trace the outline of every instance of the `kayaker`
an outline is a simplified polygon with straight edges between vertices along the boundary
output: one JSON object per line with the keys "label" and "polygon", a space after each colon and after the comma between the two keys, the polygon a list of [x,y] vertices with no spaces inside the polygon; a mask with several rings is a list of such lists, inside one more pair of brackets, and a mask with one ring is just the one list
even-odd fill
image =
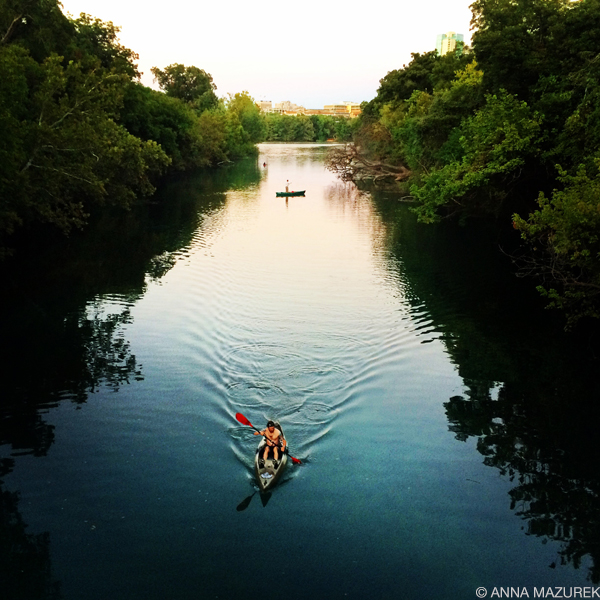
{"label": "kayaker", "polygon": [[285,451],[286,441],[282,436],[280,430],[276,428],[274,422],[270,420],[267,424],[267,428],[264,430],[259,432],[255,431],[253,435],[262,435],[265,437],[266,441],[263,457],[263,461],[268,458],[269,449],[273,449],[274,460],[276,465],[279,457],[279,448],[281,448],[282,455]]}

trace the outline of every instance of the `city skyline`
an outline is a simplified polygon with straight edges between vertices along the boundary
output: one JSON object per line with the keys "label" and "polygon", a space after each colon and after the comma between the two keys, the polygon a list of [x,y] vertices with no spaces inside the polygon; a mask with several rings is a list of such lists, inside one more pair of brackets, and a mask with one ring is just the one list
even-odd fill
{"label": "city skyline", "polygon": [[[180,0],[172,0],[165,9],[141,11],[129,3],[115,0],[63,0],[63,11],[75,17],[84,12],[120,27],[120,42],[140,55],[139,68],[143,73],[141,82],[155,88],[150,68],[154,66],[162,68],[174,63],[198,66],[212,75],[219,97],[246,90],[255,100],[290,101],[308,108],[316,108],[336,102],[351,101],[358,103],[372,99],[376,94],[380,81],[389,71],[400,68],[411,60],[411,52],[426,52],[435,49],[437,35],[446,31],[469,32],[470,0],[425,0],[421,3],[399,2],[392,12],[386,2],[375,0],[361,16],[355,11],[343,10],[336,4],[308,0],[301,7],[265,4],[260,7],[236,0],[228,4],[191,5]],[[292,32],[284,41],[278,31],[286,27]],[[465,32],[465,43],[470,44],[470,34]],[[380,15],[391,15],[383,20]]]}

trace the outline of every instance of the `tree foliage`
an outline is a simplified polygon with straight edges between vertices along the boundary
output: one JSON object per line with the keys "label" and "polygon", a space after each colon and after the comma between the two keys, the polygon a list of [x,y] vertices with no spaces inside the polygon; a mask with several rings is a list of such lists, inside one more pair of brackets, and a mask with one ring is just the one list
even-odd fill
{"label": "tree foliage", "polygon": [[160,92],[144,87],[138,82],[137,55],[119,42],[119,27],[84,14],[73,20],[63,15],[58,0],[5,0],[0,6],[0,194],[0,253],[16,231],[40,224],[50,225],[67,233],[74,227],[82,227],[95,208],[111,203],[128,209],[138,198],[152,194],[157,180],[168,169],[186,169],[217,164],[249,153],[263,136],[263,125],[256,106],[247,94],[237,95],[229,104],[218,100],[211,75],[200,69],[177,64],[153,71],[164,91]]}
{"label": "tree foliage", "polygon": [[[587,207],[594,185],[600,153],[600,0],[477,0],[472,4],[473,49],[439,56],[434,52],[412,55],[411,63],[384,76],[376,97],[365,105],[353,140],[366,157],[408,168],[412,196],[419,202],[415,210],[423,221],[432,222],[454,213],[463,218],[476,215],[502,219],[508,228],[513,220],[519,226],[546,283],[544,288],[555,304],[581,315],[599,316],[600,310],[591,307],[595,300],[594,282],[600,270],[600,256],[592,252],[584,269],[580,262],[560,259],[560,269],[548,270],[540,265],[558,265],[556,241],[563,234],[570,239],[580,238],[587,244],[584,228],[592,226],[588,216],[579,215],[586,227],[573,229],[563,204],[568,200],[577,207],[576,197]],[[552,233],[539,238],[537,226],[552,221]],[[551,201],[538,193],[556,189]],[[522,217],[512,218],[516,209]],[[557,177],[556,162],[561,164]]]}
{"label": "tree foliage", "polygon": [[234,136],[231,142],[231,147],[233,154],[243,155],[251,152],[255,144],[265,140],[266,134],[266,127],[258,106],[247,92],[243,92],[230,95],[226,104],[228,115],[228,119],[230,136]]}
{"label": "tree foliage", "polygon": [[582,316],[600,317],[597,299],[600,295],[600,174],[600,159],[596,159],[595,175],[590,175],[583,165],[573,176],[558,166],[560,189],[556,189],[549,199],[544,193],[540,193],[537,202],[539,208],[525,218],[514,214],[514,227],[521,231],[522,238],[535,249],[535,253],[526,255],[519,260],[523,273],[534,276],[541,280],[539,291],[549,298],[553,307],[568,309],[569,325],[573,324]]}
{"label": "tree foliage", "polygon": [[322,142],[332,139],[339,141],[351,141],[357,119],[349,119],[341,116],[327,115],[288,115],[273,113],[269,113],[264,116],[266,128],[266,140],[271,141],[298,142],[310,142],[315,141]]}
{"label": "tree foliage", "polygon": [[216,86],[213,82],[212,76],[201,69],[194,66],[187,67],[177,63],[168,66],[163,70],[153,66],[151,70],[159,86],[167,96],[179,99],[189,104],[200,112],[217,107],[218,99],[215,93]]}
{"label": "tree foliage", "polygon": [[421,202],[416,211],[423,222],[432,222],[439,219],[437,208],[454,204],[462,212],[472,213],[484,210],[489,214],[498,214],[501,208],[501,202],[506,195],[530,156],[534,154],[539,143],[541,119],[526,104],[504,91],[497,95],[488,95],[484,106],[463,121],[458,142],[462,157],[452,160],[424,176],[421,185],[414,185],[410,191]]}

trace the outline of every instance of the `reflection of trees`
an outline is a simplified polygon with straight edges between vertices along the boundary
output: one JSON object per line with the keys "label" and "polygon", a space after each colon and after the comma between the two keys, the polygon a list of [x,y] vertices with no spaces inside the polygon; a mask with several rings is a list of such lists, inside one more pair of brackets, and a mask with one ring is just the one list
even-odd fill
{"label": "reflection of trees", "polygon": [[26,333],[20,327],[17,332],[5,330],[5,339],[12,342],[3,357],[4,364],[9,366],[4,383],[4,390],[10,400],[9,405],[14,407],[18,404],[49,404],[66,398],[79,402],[85,401],[88,395],[103,386],[118,390],[119,386],[141,376],[141,372],[131,351],[129,343],[125,338],[124,329],[130,321],[130,307],[119,307],[118,312],[104,314],[99,300],[76,312],[63,315],[60,323],[45,321],[38,331],[39,338],[16,339],[17,335]]}
{"label": "reflection of trees", "polygon": [[89,394],[104,386],[117,391],[121,385],[141,377],[141,370],[125,336],[124,328],[130,321],[130,307],[120,307],[119,312],[104,314],[101,302],[94,302],[84,309],[65,315],[60,323],[46,321],[38,324],[40,337],[35,339],[22,339],[24,332],[20,326],[16,332],[6,328],[3,340],[7,345],[2,354],[2,362],[7,371],[3,383],[4,402],[1,408],[0,431],[0,445],[10,443],[14,452],[45,455],[54,439],[53,426],[46,424],[39,412],[39,407],[52,405],[66,398],[79,403],[85,402]]}
{"label": "reflection of trees", "polygon": [[[26,526],[18,510],[18,495],[2,489],[0,479],[0,579],[3,599],[12,600],[58,600],[61,596],[58,583],[53,580],[51,572],[49,537],[47,533],[36,535],[26,533]],[[5,459],[0,464],[0,477],[5,476],[14,463]]]}
{"label": "reflection of trees", "polygon": [[0,335],[3,341],[0,351],[0,359],[7,374],[3,387],[4,407],[10,416],[29,414],[32,428],[36,407],[68,398],[81,403],[101,385],[114,389],[141,376],[141,370],[124,334],[131,319],[131,307],[144,293],[148,279],[158,279],[166,274],[192,242],[194,234],[206,218],[223,208],[227,192],[231,187],[243,188],[260,182],[261,173],[254,158],[214,172],[201,171],[182,177],[172,177],[156,194],[155,203],[129,212],[106,211],[96,217],[85,233],[66,239],[39,239],[38,244],[20,248],[16,259],[0,266],[3,285],[0,291]]}
{"label": "reflection of trees", "polygon": [[[13,459],[0,459],[0,479],[15,467],[15,458],[23,454],[45,456],[54,441],[54,426],[45,422],[43,411],[65,399],[81,404],[102,387],[117,391],[123,385],[142,378],[142,371],[126,337],[132,306],[144,293],[147,280],[161,278],[175,264],[182,249],[190,245],[195,232],[206,218],[222,209],[229,186],[240,188],[260,182],[260,171],[253,159],[214,173],[199,172],[183,177],[174,177],[157,193],[154,203],[129,212],[103,212],[84,233],[67,239],[50,240],[28,236],[38,244],[22,247],[14,260],[0,265],[0,360],[3,375],[0,402],[0,446],[10,445]],[[49,534],[29,535],[18,509],[18,495],[0,488],[0,595],[8,600],[53,600],[60,597],[58,584],[52,580],[50,568]]]}
{"label": "reflection of trees", "polygon": [[[497,400],[455,397],[445,404],[451,431],[455,432],[457,439],[464,441],[470,437],[478,437],[477,449],[484,457],[484,464],[497,468],[515,484],[510,493],[512,510],[527,522],[527,534],[562,542],[560,554],[562,564],[570,563],[578,568],[584,556],[589,555],[593,562],[589,575],[594,583],[600,582],[600,482],[597,471],[599,455],[593,429],[595,425],[578,415],[568,414],[577,407],[552,406],[545,397],[523,397],[517,386],[502,386]],[[570,401],[569,396],[558,399],[560,403]]]}
{"label": "reflection of trees", "polygon": [[499,252],[494,230],[487,226],[462,228],[450,222],[437,227],[420,226],[409,212],[390,197],[375,203],[388,230],[388,242],[391,252],[388,269],[400,272],[407,288],[407,300],[420,310],[427,309],[431,329],[442,342],[464,381],[467,394],[451,398],[445,405],[451,431],[462,441],[474,436],[485,464],[497,469],[515,484],[510,493],[512,510],[527,522],[525,533],[561,542],[560,561],[578,567],[586,555],[593,559],[589,577],[595,582],[600,581],[600,449],[595,429],[600,411],[596,363],[590,356],[587,336],[566,335],[548,313],[541,311],[538,299],[513,276],[510,265]]}
{"label": "reflection of trees", "polygon": [[75,315],[67,321],[67,328],[73,328],[73,333],[81,342],[80,346],[83,351],[78,361],[79,366],[76,378],[72,381],[71,388],[76,398],[84,400],[88,392],[94,392],[99,386],[105,386],[117,391],[123,383],[129,383],[131,378],[141,379],[141,372],[136,363],[136,358],[130,351],[130,344],[124,337],[123,326],[131,322],[129,306],[116,314],[101,315],[101,303],[97,302],[87,307],[87,314]]}
{"label": "reflection of trees", "polygon": [[0,403],[0,443],[11,443],[14,451],[44,455],[53,441],[53,430],[40,416],[38,408],[52,406],[65,398],[80,403],[101,387],[116,389],[143,376],[126,336],[126,329],[131,320],[131,307],[144,293],[147,281],[164,276],[176,262],[206,218],[222,209],[229,187],[243,188],[260,182],[261,172],[254,158],[212,173],[201,171],[182,177],[173,177],[159,190],[153,203],[128,212],[106,211],[95,218],[87,230],[68,239],[44,239],[28,235],[29,245],[20,248],[15,259],[0,265],[0,339],[0,363],[3,367],[3,393]]}

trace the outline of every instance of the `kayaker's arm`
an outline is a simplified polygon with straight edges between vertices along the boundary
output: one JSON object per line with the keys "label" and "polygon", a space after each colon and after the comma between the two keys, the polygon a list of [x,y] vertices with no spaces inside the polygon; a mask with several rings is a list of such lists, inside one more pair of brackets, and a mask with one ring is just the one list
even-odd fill
{"label": "kayaker's arm", "polygon": [[262,435],[265,439],[271,446],[275,446],[280,447],[284,452],[286,447],[286,440],[280,437],[275,441],[270,439],[266,434],[266,430],[262,430],[264,431],[256,431],[255,430],[254,435]]}

